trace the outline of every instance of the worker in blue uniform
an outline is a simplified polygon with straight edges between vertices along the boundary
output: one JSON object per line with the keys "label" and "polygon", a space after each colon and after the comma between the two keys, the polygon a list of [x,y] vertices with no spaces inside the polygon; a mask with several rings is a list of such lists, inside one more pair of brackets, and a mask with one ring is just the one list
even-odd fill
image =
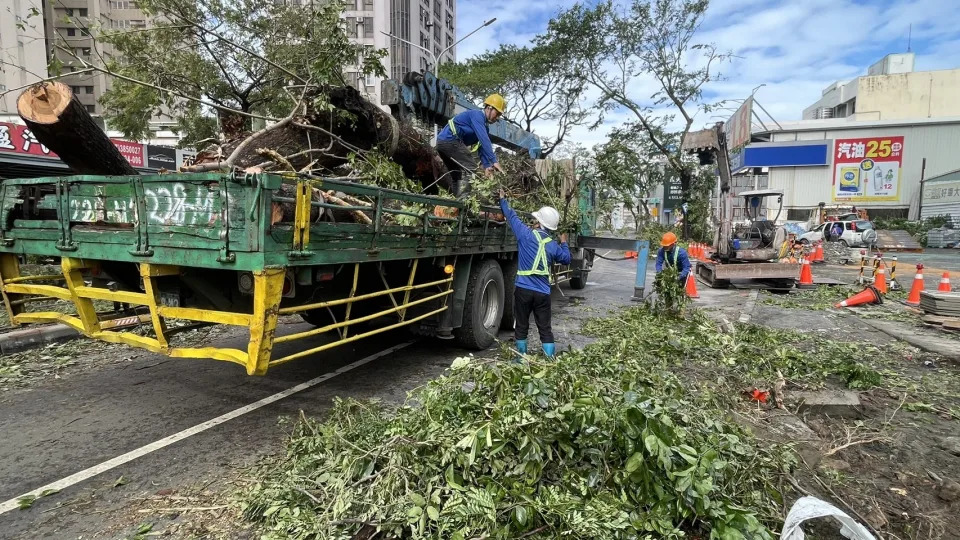
{"label": "worker in blue uniform", "polygon": [[543,207],[532,215],[537,220],[532,229],[525,224],[510,207],[502,188],[499,193],[500,206],[518,242],[518,269],[514,293],[515,337],[517,350],[522,354],[526,354],[530,314],[534,314],[544,354],[551,358],[555,356],[555,341],[551,326],[550,269],[553,264],[570,264],[571,258],[566,233],[560,235],[560,243],[555,242],[549,234],[558,228],[560,215],[556,209],[548,206]]}
{"label": "worker in blue uniform", "polygon": [[660,273],[665,267],[670,267],[677,268],[679,272],[679,280],[681,285],[685,284],[687,277],[690,273],[691,267],[688,254],[686,250],[676,245],[677,241],[676,233],[668,232],[662,236],[661,243],[661,247],[658,251],[655,265],[656,273]]}
{"label": "worker in blue uniform", "polygon": [[454,194],[459,198],[466,198],[470,191],[470,177],[476,172],[477,163],[473,153],[478,152],[484,171],[488,176],[502,169],[494,152],[487,125],[497,122],[506,108],[506,101],[498,94],[492,94],[485,99],[483,110],[470,110],[459,113],[450,120],[437,136],[437,151],[452,174]]}

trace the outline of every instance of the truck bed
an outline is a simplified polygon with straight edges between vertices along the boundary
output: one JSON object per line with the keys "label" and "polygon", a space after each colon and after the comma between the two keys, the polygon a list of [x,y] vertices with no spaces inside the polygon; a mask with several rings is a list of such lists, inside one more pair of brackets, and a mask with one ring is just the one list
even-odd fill
{"label": "truck bed", "polygon": [[[491,218],[469,217],[461,201],[401,192],[341,179],[292,177],[264,174],[233,174],[203,173],[142,176],[82,176],[4,180],[0,192],[0,253],[64,257],[247,271],[254,271],[273,266],[287,267],[411,259],[437,256],[516,251],[516,244],[509,227]],[[311,199],[312,188],[373,200],[370,206],[344,207]],[[370,224],[315,221],[310,212],[341,213],[350,209],[363,211],[373,220]],[[279,204],[296,207],[296,216],[274,217]],[[406,220],[406,225],[391,224],[391,217]],[[498,209],[488,208],[488,216],[495,216]]]}

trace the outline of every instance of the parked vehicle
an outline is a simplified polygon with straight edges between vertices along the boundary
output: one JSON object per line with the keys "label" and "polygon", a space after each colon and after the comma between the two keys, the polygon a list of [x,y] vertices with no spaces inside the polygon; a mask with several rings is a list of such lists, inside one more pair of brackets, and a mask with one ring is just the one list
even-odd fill
{"label": "parked vehicle", "polygon": [[867,247],[876,241],[877,235],[872,222],[868,220],[847,220],[843,221],[828,221],[813,228],[799,237],[800,242],[805,244],[814,243],[822,240],[831,241],[838,241],[849,247]]}

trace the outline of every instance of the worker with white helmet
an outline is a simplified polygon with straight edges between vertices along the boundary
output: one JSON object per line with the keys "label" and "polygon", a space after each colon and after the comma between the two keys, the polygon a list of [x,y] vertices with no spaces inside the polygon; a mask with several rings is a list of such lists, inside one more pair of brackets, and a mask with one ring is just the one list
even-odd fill
{"label": "worker with white helmet", "polygon": [[437,136],[437,151],[448,168],[453,174],[453,189],[457,197],[464,198],[470,193],[470,175],[476,171],[477,164],[472,152],[478,152],[482,166],[488,176],[502,169],[494,152],[487,125],[498,121],[506,109],[506,101],[498,94],[492,94],[485,99],[483,110],[468,110],[454,116]]}
{"label": "worker with white helmet", "polygon": [[543,351],[547,357],[555,356],[555,341],[551,327],[550,269],[553,264],[570,264],[571,258],[566,233],[561,234],[559,244],[551,238],[550,233],[558,228],[560,219],[558,211],[554,207],[544,206],[532,214],[536,220],[533,228],[526,226],[509,206],[504,191],[500,189],[500,206],[509,223],[518,243],[518,268],[514,294],[515,337],[517,350],[522,354],[526,354],[530,314],[535,316]]}

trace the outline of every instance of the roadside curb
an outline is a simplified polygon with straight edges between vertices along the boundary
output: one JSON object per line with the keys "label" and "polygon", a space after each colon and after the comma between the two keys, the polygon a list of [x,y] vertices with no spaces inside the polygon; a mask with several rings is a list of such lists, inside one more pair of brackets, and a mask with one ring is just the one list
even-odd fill
{"label": "roadside curb", "polygon": [[0,355],[6,355],[38,347],[52,343],[71,340],[81,335],[78,331],[66,325],[58,324],[16,330],[0,335]]}
{"label": "roadside curb", "polygon": [[895,323],[891,324],[883,321],[876,321],[865,318],[858,318],[861,322],[892,337],[906,342],[922,350],[940,355],[955,362],[960,362],[960,352],[958,352],[956,344],[945,344],[939,343],[939,340],[932,340],[930,336],[919,335],[904,329],[898,327]]}

